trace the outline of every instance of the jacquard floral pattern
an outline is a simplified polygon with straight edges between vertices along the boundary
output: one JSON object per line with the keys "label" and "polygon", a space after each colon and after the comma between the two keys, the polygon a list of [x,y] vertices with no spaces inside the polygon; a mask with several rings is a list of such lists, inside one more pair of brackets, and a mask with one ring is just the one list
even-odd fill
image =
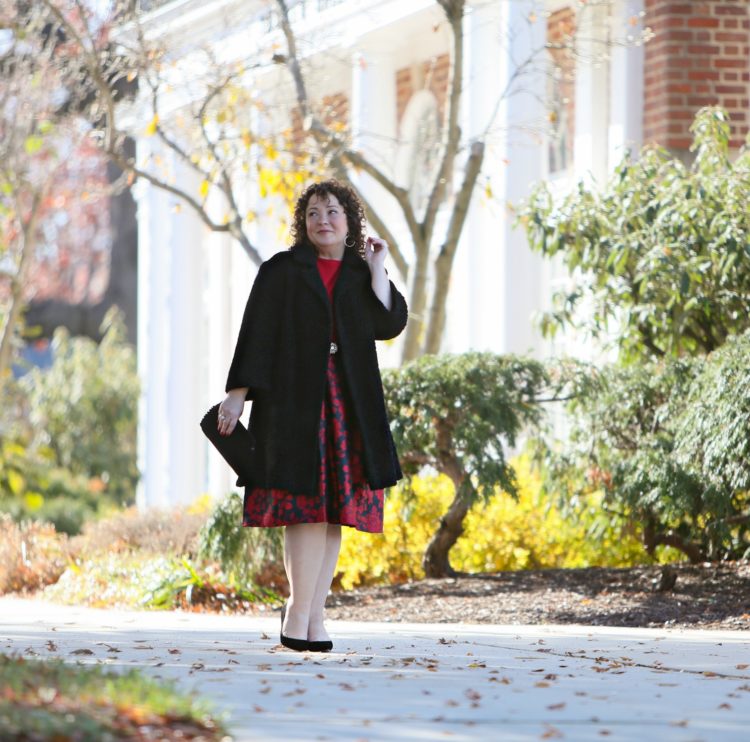
{"label": "jacquard floral pattern", "polygon": [[318,439],[320,455],[319,490],[316,496],[290,493],[286,490],[255,488],[245,494],[243,526],[275,527],[303,523],[325,522],[350,526],[365,532],[380,533],[383,529],[383,490],[372,490],[366,482],[362,464],[362,447],[359,431],[347,421],[343,390],[336,365],[335,356],[330,355],[327,369],[327,391],[321,410]]}

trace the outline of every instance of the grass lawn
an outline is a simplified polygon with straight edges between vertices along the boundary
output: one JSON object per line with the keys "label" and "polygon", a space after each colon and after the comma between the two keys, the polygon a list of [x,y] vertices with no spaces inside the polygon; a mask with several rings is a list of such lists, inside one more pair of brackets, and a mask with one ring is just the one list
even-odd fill
{"label": "grass lawn", "polygon": [[171,682],[153,680],[134,668],[122,673],[96,666],[73,665],[57,660],[35,660],[13,655],[0,654],[0,739],[7,740],[73,742],[105,742],[119,740],[203,740],[207,742],[231,739],[222,721],[216,719],[207,703],[177,690]]}

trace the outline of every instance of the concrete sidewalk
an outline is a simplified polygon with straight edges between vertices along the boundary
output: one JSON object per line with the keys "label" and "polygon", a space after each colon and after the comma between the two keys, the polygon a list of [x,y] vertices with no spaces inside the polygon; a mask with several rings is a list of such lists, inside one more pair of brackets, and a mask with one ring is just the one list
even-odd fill
{"label": "concrete sidewalk", "polygon": [[[183,688],[212,699],[237,740],[538,740],[542,739],[736,742],[750,740],[750,637],[746,633],[559,626],[506,626],[329,622],[335,650],[331,654],[295,653],[278,646],[279,612],[266,618],[163,612],[132,612],[73,608],[27,600],[0,598],[0,648],[6,652],[123,667],[137,666],[160,678],[176,678]],[[84,648],[93,654],[72,654]]]}

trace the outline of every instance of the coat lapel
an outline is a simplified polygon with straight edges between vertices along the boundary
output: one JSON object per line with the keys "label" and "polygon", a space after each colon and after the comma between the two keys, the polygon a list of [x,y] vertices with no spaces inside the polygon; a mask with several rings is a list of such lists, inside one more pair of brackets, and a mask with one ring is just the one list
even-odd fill
{"label": "coat lapel", "polygon": [[[292,248],[291,252],[302,268],[302,274],[305,282],[324,305],[329,313],[331,309],[326,290],[317,268],[316,255],[313,249],[306,245],[299,245]],[[334,301],[336,302],[357,283],[357,275],[368,270],[365,262],[354,249],[346,249],[343,260],[342,268],[335,285],[334,292]]]}
{"label": "coat lapel", "polygon": [[351,289],[351,287],[357,283],[357,276],[364,270],[368,270],[364,260],[359,255],[355,250],[347,248],[344,255],[341,271],[337,279],[334,291],[334,301],[337,303],[344,294]]}
{"label": "coat lapel", "polygon": [[320,299],[330,316],[331,307],[326,290],[317,268],[316,257],[314,251],[310,247],[303,245],[292,247],[292,253],[295,259],[301,265],[303,279],[315,295]]}

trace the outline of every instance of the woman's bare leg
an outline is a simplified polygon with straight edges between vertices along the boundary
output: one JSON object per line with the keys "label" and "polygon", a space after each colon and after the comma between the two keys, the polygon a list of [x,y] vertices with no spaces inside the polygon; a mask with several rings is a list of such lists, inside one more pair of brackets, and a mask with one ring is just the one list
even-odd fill
{"label": "woman's bare leg", "polygon": [[317,585],[326,554],[328,523],[308,523],[285,526],[284,563],[290,587],[290,597],[282,633],[289,638],[307,639],[309,622],[315,599]]}
{"label": "woman's bare leg", "polygon": [[324,626],[324,610],[326,600],[334,575],[341,545],[341,525],[327,524],[325,551],[315,588],[309,616],[308,633],[307,638],[311,641],[328,641],[330,638]]}

